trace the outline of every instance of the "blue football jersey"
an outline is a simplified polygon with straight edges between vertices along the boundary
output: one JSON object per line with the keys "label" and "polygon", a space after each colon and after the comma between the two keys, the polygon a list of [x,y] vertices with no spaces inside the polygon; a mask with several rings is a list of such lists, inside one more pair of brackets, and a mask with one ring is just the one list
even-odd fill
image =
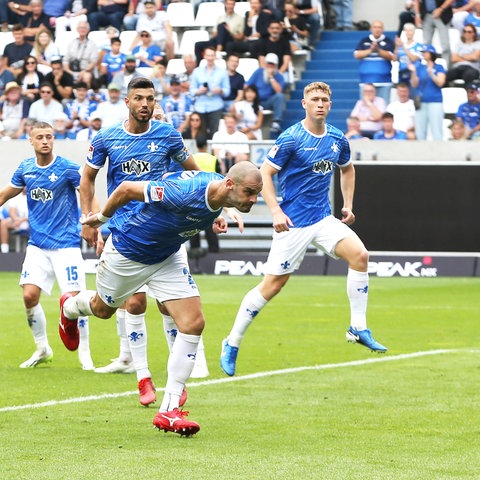
{"label": "blue football jersey", "polygon": [[79,186],[80,180],[80,166],[74,162],[57,155],[51,164],[45,167],[39,166],[34,157],[26,159],[22,162],[12,176],[11,185],[17,188],[26,187],[28,209],[29,213],[30,235],[28,244],[44,249],[56,249],[80,246],[79,223],[79,211],[76,190]]}
{"label": "blue football jersey", "polygon": [[[152,121],[148,130],[140,134],[132,134],[125,130],[123,122],[99,131],[92,141],[87,157],[87,164],[94,168],[102,168],[108,161],[107,184],[107,192],[109,196],[125,180],[134,181],[161,180],[165,173],[179,169],[178,166],[187,160],[190,154],[184,144],[181,134],[170,125],[164,122]],[[135,203],[131,201],[128,205],[118,210],[114,217],[110,220],[109,225],[114,225],[122,214],[134,207]]]}
{"label": "blue football jersey", "polygon": [[329,197],[329,191],[333,173],[337,165],[344,167],[350,163],[350,147],[348,141],[342,132],[334,126],[327,124],[325,133],[321,136],[313,134],[305,129],[303,120],[288,128],[277,139],[274,146],[270,150],[265,161],[278,170],[278,179],[282,198],[281,207],[284,212],[292,221],[295,227],[304,227],[315,223],[331,214],[331,207]]}
{"label": "blue football jersey", "polygon": [[210,226],[219,215],[222,209],[213,210],[208,203],[207,198],[209,185],[212,181],[222,179],[222,175],[216,173],[197,171],[184,171],[173,173],[161,181],[152,181],[147,184],[145,190],[145,203],[137,203],[135,208],[121,217],[121,221],[111,227],[113,243],[118,251],[130,260],[145,264],[152,264],[161,262],[178,250],[180,246],[196,234]]}

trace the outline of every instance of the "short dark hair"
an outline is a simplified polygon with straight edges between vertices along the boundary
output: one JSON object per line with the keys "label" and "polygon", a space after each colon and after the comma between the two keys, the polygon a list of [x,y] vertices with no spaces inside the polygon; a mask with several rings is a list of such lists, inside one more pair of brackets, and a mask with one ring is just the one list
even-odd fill
{"label": "short dark hair", "polygon": [[154,89],[154,86],[152,81],[151,80],[144,77],[136,77],[129,82],[127,89],[127,93],[129,93],[132,89],[143,88],[150,88]]}
{"label": "short dark hair", "polygon": [[381,118],[384,119],[392,119],[393,121],[394,115],[392,113],[388,112],[385,112],[383,113]]}
{"label": "short dark hair", "polygon": [[121,39],[118,37],[113,37],[111,40],[111,44],[117,43],[121,43]]}
{"label": "short dark hair", "polygon": [[207,146],[207,136],[202,134],[199,134],[196,139],[196,144],[197,148],[203,148]]}
{"label": "short dark hair", "polygon": [[50,82],[46,81],[43,81],[45,82],[40,83],[39,87],[40,91],[43,87],[46,87],[52,90],[53,92],[54,88],[53,90],[53,86]]}
{"label": "short dark hair", "polygon": [[22,24],[18,23],[14,25],[12,29],[13,32],[18,31],[24,31],[24,26]]}

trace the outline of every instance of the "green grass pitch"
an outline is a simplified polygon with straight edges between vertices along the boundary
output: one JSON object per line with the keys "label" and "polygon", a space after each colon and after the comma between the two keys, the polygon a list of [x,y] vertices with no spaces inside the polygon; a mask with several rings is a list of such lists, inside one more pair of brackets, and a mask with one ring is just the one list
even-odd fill
{"label": "green grass pitch", "polygon": [[[135,375],[103,374],[81,371],[76,353],[66,351],[57,335],[58,289],[41,300],[48,319],[49,340],[55,354],[52,363],[25,370],[17,367],[35,350],[25,317],[17,273],[0,273],[0,321],[2,336],[0,355],[0,472],[4,480],[148,479],[201,479],[442,480],[479,478],[480,405],[478,383],[480,368],[480,278],[371,278],[368,320],[376,339],[390,348],[386,355],[377,355],[360,346],[347,344],[345,337],[349,314],[344,277],[311,277],[293,276],[283,292],[266,307],[250,327],[239,354],[237,376],[229,381],[218,365],[221,339],[228,333],[243,295],[260,280],[255,277],[197,276],[207,323],[204,338],[210,377],[189,382],[189,398],[186,406],[191,418],[201,424],[200,433],[188,439],[154,430],[151,424],[163,392],[159,391],[156,406],[144,409],[138,402]],[[147,314],[150,365],[157,388],[164,387],[167,352],[158,314],[151,300]],[[90,318],[92,358],[98,367],[118,355],[118,341],[114,319],[104,320]],[[89,276],[89,286],[93,288],[94,278]]]}

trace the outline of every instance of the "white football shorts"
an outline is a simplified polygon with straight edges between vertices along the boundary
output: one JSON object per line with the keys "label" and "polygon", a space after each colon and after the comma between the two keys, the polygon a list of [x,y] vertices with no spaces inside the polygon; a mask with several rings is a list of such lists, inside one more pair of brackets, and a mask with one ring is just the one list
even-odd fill
{"label": "white football shorts", "polygon": [[130,260],[119,253],[114,246],[110,236],[106,241],[97,269],[96,286],[99,297],[109,306],[117,308],[127,299],[145,285],[148,287],[149,295],[161,302],[169,300],[199,296],[198,288],[190,274],[189,267],[185,250],[181,248],[161,263],[147,265]]}
{"label": "white football shorts", "polygon": [[337,243],[348,236],[355,235],[355,232],[347,225],[335,217],[331,215],[314,224],[306,227],[296,228],[291,228],[286,232],[273,233],[272,243],[267,261],[264,267],[264,274],[279,275],[290,274],[299,268],[303,260],[308,247],[310,243],[333,258],[338,258],[334,253]]}
{"label": "white football shorts", "polygon": [[86,289],[84,260],[82,256],[80,248],[76,247],[50,250],[42,249],[32,245],[28,245],[26,251],[26,255],[22,266],[22,270],[19,285],[32,284],[37,286],[49,296],[56,278],[62,294],[66,292],[76,292]]}

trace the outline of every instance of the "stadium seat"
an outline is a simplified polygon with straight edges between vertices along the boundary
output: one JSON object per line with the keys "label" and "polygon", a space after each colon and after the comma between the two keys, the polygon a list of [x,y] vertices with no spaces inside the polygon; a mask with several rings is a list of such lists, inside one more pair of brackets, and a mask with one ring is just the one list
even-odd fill
{"label": "stadium seat", "polygon": [[178,75],[182,74],[186,71],[183,59],[179,58],[174,58],[169,60],[166,69],[166,74],[169,75]]}
{"label": "stadium seat", "polygon": [[136,70],[138,73],[147,78],[151,78],[152,77],[153,69],[152,67],[137,67]]}
{"label": "stadium seat", "polygon": [[243,57],[239,59],[239,66],[238,64],[237,72],[243,75],[245,79],[245,81],[248,81],[255,70],[259,68],[259,64],[258,59],[252,58],[243,58]]}
{"label": "stadium seat", "polygon": [[172,3],[169,3],[166,10],[167,17],[172,28],[189,28],[195,26],[194,12],[193,5],[188,2],[176,2]]}
{"label": "stadium seat", "polygon": [[194,54],[195,43],[201,41],[209,41],[209,34],[207,30],[187,30],[183,32],[178,51],[178,55]]}
{"label": "stadium seat", "polygon": [[442,89],[444,115],[454,115],[457,113],[459,106],[463,103],[467,102],[467,94],[465,89],[460,87],[446,87]]}
{"label": "stadium seat", "polygon": [[59,49],[59,53],[62,57],[66,54],[68,47],[73,40],[78,37],[78,33],[75,31],[65,31],[63,32],[58,32],[55,38],[55,42],[54,43],[57,47]]}
{"label": "stadium seat", "polygon": [[121,47],[120,51],[125,54],[129,54],[131,53],[131,49],[130,48],[137,34],[138,33],[134,30],[125,30],[120,33]]}
{"label": "stadium seat", "polygon": [[14,41],[13,33],[11,32],[0,32],[0,54],[3,54],[5,46],[10,43],[13,43]]}
{"label": "stadium seat", "polygon": [[[215,65],[220,68],[226,69],[226,61],[223,59],[216,59],[215,61]],[[206,59],[202,59],[200,62],[199,66],[203,67],[204,66],[205,66],[207,62]]]}
{"label": "stadium seat", "polygon": [[98,30],[96,31],[90,31],[88,35],[88,38],[94,42],[97,46],[98,48],[102,48],[105,45],[110,45],[110,41],[107,34],[105,30]]}
{"label": "stadium seat", "polygon": [[[413,38],[414,42],[415,41],[423,44],[423,30],[420,28],[416,28]],[[403,30],[400,36],[401,39],[404,43],[407,39],[405,33],[404,34]]]}
{"label": "stadium seat", "polygon": [[237,1],[234,8],[234,12],[243,17],[245,17],[246,11],[247,13],[250,9],[250,5],[249,1]]}
{"label": "stadium seat", "polygon": [[225,14],[225,8],[224,3],[220,2],[205,2],[200,4],[197,13],[195,17],[195,26],[202,28],[214,28],[217,24],[217,20],[220,16]]}
{"label": "stadium seat", "polygon": [[52,69],[50,66],[43,64],[38,63],[37,66],[38,71],[44,75],[46,75],[52,71]]}

